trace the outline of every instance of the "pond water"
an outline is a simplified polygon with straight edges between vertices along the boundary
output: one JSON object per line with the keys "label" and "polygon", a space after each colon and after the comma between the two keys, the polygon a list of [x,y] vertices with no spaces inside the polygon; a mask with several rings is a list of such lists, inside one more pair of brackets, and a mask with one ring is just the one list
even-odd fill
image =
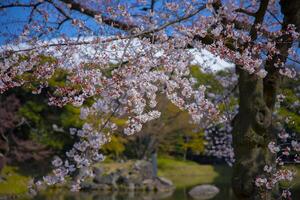
{"label": "pond water", "polygon": [[[66,190],[55,190],[49,191],[42,195],[38,196],[33,200],[193,200],[193,198],[188,195],[188,191],[192,188],[183,188],[181,189],[177,189],[173,192],[167,193],[154,193],[132,192],[101,192],[97,191],[85,192],[72,193]],[[234,196],[229,184],[214,184],[221,190],[212,200],[238,200]],[[293,199],[295,200],[300,199],[300,188],[296,188],[292,191],[293,193]]]}
{"label": "pond water", "polygon": [[[71,193],[67,191],[63,191],[63,190],[52,192],[38,196],[33,200],[194,200],[188,194],[189,189],[178,189],[173,192],[158,193],[140,192],[96,192],[98,191],[87,192]],[[212,200],[221,200],[234,199],[231,190],[225,190],[221,189],[221,192]]]}

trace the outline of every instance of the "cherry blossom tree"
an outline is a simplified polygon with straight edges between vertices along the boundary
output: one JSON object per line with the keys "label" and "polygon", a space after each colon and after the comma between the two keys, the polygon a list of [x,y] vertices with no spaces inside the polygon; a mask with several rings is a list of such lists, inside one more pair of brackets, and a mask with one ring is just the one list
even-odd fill
{"label": "cherry blossom tree", "polygon": [[[43,92],[43,88],[47,87],[49,79],[58,68],[65,68],[69,73],[65,84],[57,87],[49,96],[49,105],[63,106],[70,103],[81,108],[81,116],[83,120],[93,118],[98,119],[85,123],[82,129],[70,129],[70,135],[77,135],[80,139],[71,150],[66,153],[66,158],[57,157],[52,161],[55,168],[52,175],[44,176],[44,183],[50,185],[65,182],[67,177],[74,175],[80,168],[84,172],[74,180],[72,190],[79,190],[82,179],[93,174],[89,168],[93,163],[105,159],[101,152],[101,146],[109,141],[117,125],[111,120],[115,117],[127,119],[127,123],[123,126],[125,135],[131,135],[140,131],[145,123],[160,117],[160,113],[156,108],[158,94],[164,95],[173,103],[181,109],[189,112],[194,123],[207,128],[209,124],[226,121],[226,116],[218,112],[218,106],[208,99],[204,85],[195,88],[195,80],[190,75],[189,67],[194,57],[190,49],[199,50],[206,49],[215,55],[235,64],[238,77],[239,109],[233,120],[233,143],[235,158],[232,187],[238,199],[271,199],[276,190],[255,187],[255,178],[264,172],[264,166],[275,166],[275,156],[269,150],[268,145],[274,138],[276,131],[271,120],[281,76],[294,78],[295,71],[284,66],[287,61],[298,63],[299,58],[295,52],[299,38],[300,14],[300,2],[289,0],[255,0],[251,1],[215,0],[183,0],[133,0],[129,1],[103,0],[78,1],[74,0],[30,0],[26,1],[6,0],[0,3],[0,14],[3,19],[13,18],[9,13],[24,10],[27,14],[20,19],[16,16],[8,23],[20,28],[13,33],[11,28],[3,26],[0,33],[5,40],[5,45],[1,46],[0,89],[2,93],[11,88],[20,86],[29,87],[35,95]],[[84,103],[88,99],[93,99],[95,103],[89,106]]]}
{"label": "cherry blossom tree", "polygon": [[[295,176],[296,171],[285,166],[286,163],[299,163],[299,137],[297,133],[299,132],[297,123],[299,123],[294,113],[298,113],[298,109],[299,107],[297,98],[298,94],[298,87],[292,88],[285,83],[279,88],[280,94],[276,96],[277,100],[272,115],[273,126],[276,127],[277,136],[273,137],[276,139],[268,144],[269,151],[274,154],[276,161],[274,166],[265,165],[264,170],[265,173],[256,177],[255,181],[255,185],[261,189],[271,190],[279,182],[283,181],[288,184],[282,188],[282,197],[285,199],[290,199],[292,193],[288,190],[295,184],[292,181]],[[232,125],[229,120],[219,124],[213,124],[206,129],[206,140],[208,141],[206,145],[206,154],[211,155],[224,160],[231,166],[234,161],[234,153],[232,145]],[[225,94],[219,96],[215,94],[217,101],[221,98],[225,105],[226,114],[230,120],[236,115],[237,111],[236,100],[237,94],[231,95],[227,95],[235,91],[235,78],[234,74],[229,76],[223,73],[223,77],[216,76],[221,83],[226,87]],[[287,82],[293,82],[293,85],[298,85],[299,75]],[[283,93],[289,94],[287,96],[283,95]],[[291,113],[286,114],[286,110]],[[286,77],[284,82],[287,81]]]}

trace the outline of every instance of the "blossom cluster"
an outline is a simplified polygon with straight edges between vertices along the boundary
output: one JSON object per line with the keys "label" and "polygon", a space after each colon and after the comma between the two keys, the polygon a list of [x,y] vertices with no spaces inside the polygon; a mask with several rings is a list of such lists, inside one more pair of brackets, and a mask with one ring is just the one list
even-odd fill
{"label": "blossom cluster", "polygon": [[235,160],[234,155],[234,150],[232,144],[232,140],[231,127],[227,125],[227,127],[221,127],[218,126],[214,126],[209,128],[205,130],[205,138],[207,142],[205,151],[207,156],[213,156],[220,159],[224,159],[226,163],[230,166],[232,166]]}
{"label": "blossom cluster", "polygon": [[277,184],[282,181],[289,182],[289,186],[285,189],[282,190],[281,198],[286,199],[291,199],[291,193],[289,190],[292,185],[291,183],[294,179],[297,173],[292,169],[285,167],[285,163],[289,163],[291,156],[294,163],[300,163],[299,157],[298,155],[300,151],[300,143],[296,140],[292,139],[290,134],[289,134],[283,129],[278,133],[278,137],[280,140],[278,144],[273,141],[268,144],[268,147],[271,152],[276,155],[276,165],[273,166],[265,165],[264,170],[265,174],[257,177],[255,180],[255,184],[258,188],[263,189],[271,190],[276,187]]}
{"label": "blossom cluster", "polygon": [[237,77],[232,73],[232,69],[222,71],[227,74],[221,76],[217,74],[213,76],[216,78],[216,79],[222,86],[223,91],[217,94],[211,92],[210,99],[216,104],[223,104],[226,108],[223,115],[227,118],[223,120],[216,123],[216,122],[211,123],[205,130],[205,135],[204,137],[206,141],[205,148],[205,154],[209,156],[213,156],[217,158],[222,159],[230,166],[232,166],[235,160],[233,147],[232,142],[232,132],[231,134],[232,128],[231,123],[233,119],[238,112],[238,105],[229,106],[233,101],[237,101],[234,89],[237,82]]}

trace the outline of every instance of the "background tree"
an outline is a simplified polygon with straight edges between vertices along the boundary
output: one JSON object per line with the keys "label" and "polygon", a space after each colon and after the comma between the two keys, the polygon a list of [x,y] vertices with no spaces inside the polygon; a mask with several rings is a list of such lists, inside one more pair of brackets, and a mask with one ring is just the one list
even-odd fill
{"label": "background tree", "polygon": [[9,130],[13,129],[18,122],[19,120],[16,114],[17,111],[20,105],[19,106],[19,101],[15,96],[11,95],[5,99],[0,99],[2,100],[0,106],[0,119],[1,123],[0,130],[0,138],[1,136],[0,143],[0,173],[2,169],[5,166],[7,158],[6,157],[9,152],[9,142],[7,134],[8,134]]}

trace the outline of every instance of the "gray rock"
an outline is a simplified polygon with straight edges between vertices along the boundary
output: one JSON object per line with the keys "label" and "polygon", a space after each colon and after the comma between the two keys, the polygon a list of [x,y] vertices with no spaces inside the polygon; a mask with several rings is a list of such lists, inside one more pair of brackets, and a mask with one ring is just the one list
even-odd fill
{"label": "gray rock", "polygon": [[142,183],[143,179],[144,180],[142,176],[137,172],[133,172],[135,173],[129,173],[129,177],[128,178],[129,180],[128,181],[133,183],[137,185],[138,184]]}
{"label": "gray rock", "polygon": [[204,200],[211,199],[216,196],[219,192],[220,190],[216,186],[212,185],[205,184],[203,185],[196,186],[189,191],[189,195],[195,199],[200,200]]}
{"label": "gray rock", "polygon": [[95,167],[94,169],[93,167],[93,172],[95,176],[94,177],[93,181],[96,183],[100,183],[104,173],[104,170],[103,169],[99,167]]}
{"label": "gray rock", "polygon": [[156,177],[154,181],[155,183],[155,188],[156,190],[161,192],[166,191],[171,191],[175,189],[174,185],[173,185],[172,181],[169,180],[163,177],[157,177],[157,179]]}
{"label": "gray rock", "polygon": [[97,177],[97,178],[95,177],[93,181],[98,184],[104,184],[112,186],[113,189],[117,189],[118,188],[117,181],[118,180],[120,175],[117,173],[111,173],[111,174],[100,176],[102,177]]}
{"label": "gray rock", "polygon": [[158,180],[164,185],[169,186],[173,186],[173,182],[170,180],[166,178],[162,177],[157,177]]}
{"label": "gray rock", "polygon": [[82,182],[84,183],[80,183],[82,184],[80,185],[83,190],[98,190],[98,184],[87,182]]}
{"label": "gray rock", "polygon": [[84,167],[80,168],[78,172],[75,176],[75,179],[78,180],[84,179],[84,178],[88,176],[87,171],[88,173],[88,167]]}
{"label": "gray rock", "polygon": [[98,190],[127,191],[133,191],[138,190],[152,192],[156,191],[159,192],[164,192],[173,191],[174,187],[172,181],[162,177],[153,177],[152,169],[152,165],[150,162],[143,160],[139,160],[129,167],[125,168],[120,168],[108,174],[104,174],[104,169],[100,167],[95,167],[93,170],[95,177],[89,181],[83,184],[83,188],[87,190]]}
{"label": "gray rock", "polygon": [[94,175],[97,176],[102,176],[104,172],[104,169],[100,167],[94,167],[93,170]]}
{"label": "gray rock", "polygon": [[147,179],[151,179],[153,176],[153,171],[151,162],[150,162],[143,160],[139,160],[135,162],[133,166],[133,170],[138,172],[141,177],[143,180]]}

